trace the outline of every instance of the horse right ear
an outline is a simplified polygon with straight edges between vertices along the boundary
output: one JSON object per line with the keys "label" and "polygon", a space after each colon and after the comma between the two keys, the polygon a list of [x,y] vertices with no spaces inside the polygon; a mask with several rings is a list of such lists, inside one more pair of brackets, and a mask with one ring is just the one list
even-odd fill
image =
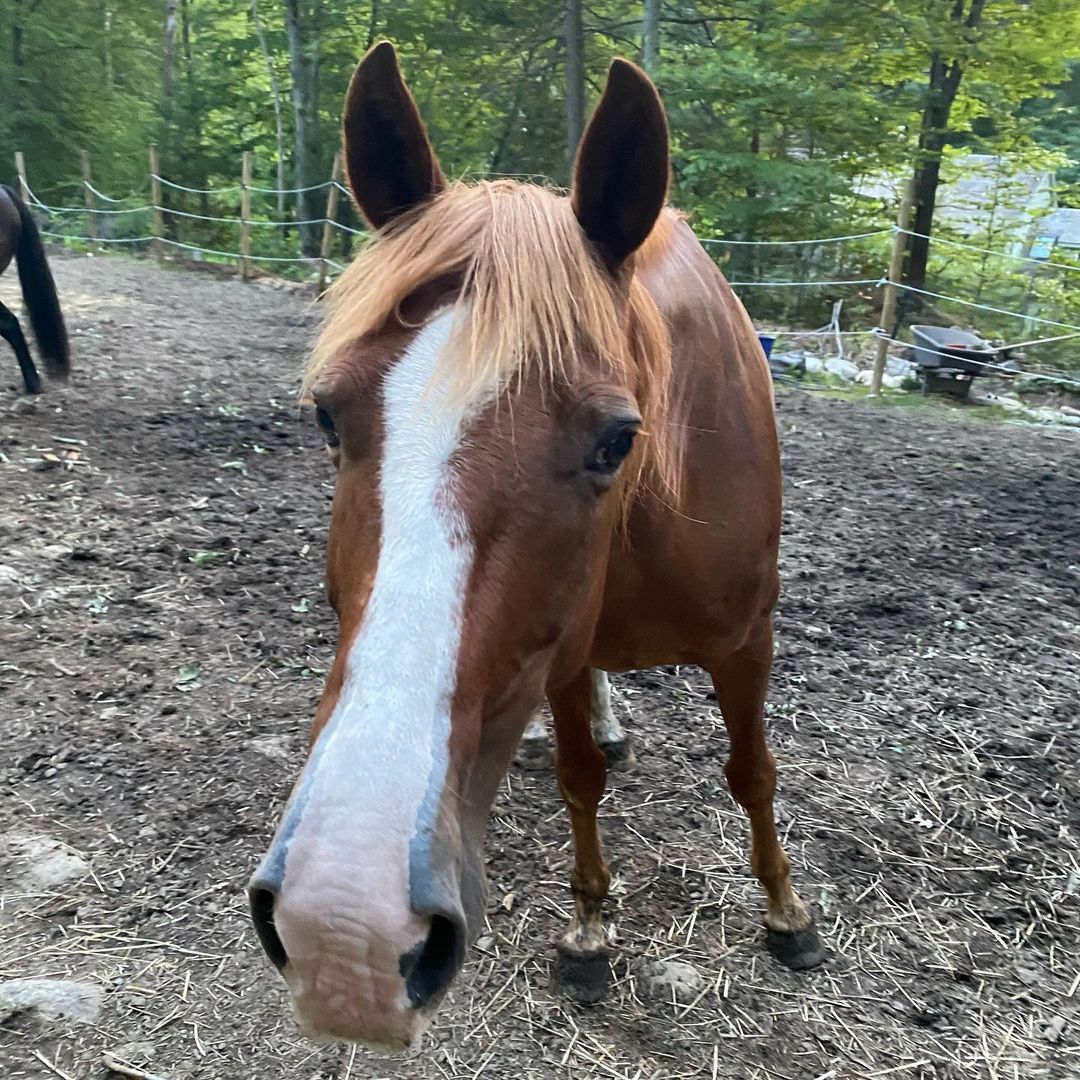
{"label": "horse right ear", "polygon": [[577,151],[571,194],[572,208],[583,230],[609,268],[616,270],[649,235],[665,203],[669,177],[668,130],[663,106],[654,85],[644,71],[626,60],[614,59],[609,70],[607,84]]}
{"label": "horse right ear", "polygon": [[375,229],[381,229],[401,213],[436,195],[445,187],[446,181],[413,98],[402,76],[393,45],[387,40],[372,47],[359,63],[352,77],[346,97],[343,121],[344,154],[348,183],[359,210]]}

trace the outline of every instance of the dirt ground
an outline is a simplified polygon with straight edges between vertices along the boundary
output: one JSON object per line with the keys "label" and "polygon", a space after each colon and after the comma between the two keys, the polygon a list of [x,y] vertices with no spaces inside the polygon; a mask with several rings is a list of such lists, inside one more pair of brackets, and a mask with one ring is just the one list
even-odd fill
{"label": "dirt ground", "polygon": [[[421,1051],[402,1059],[306,1043],[294,1030],[282,984],[258,951],[242,892],[300,765],[304,733],[332,652],[333,626],[320,586],[331,477],[316,430],[293,409],[299,366],[315,317],[296,291],[117,259],[58,257],[54,264],[77,350],[73,382],[32,404],[18,398],[14,357],[0,349],[0,979],[74,978],[105,991],[101,1015],[91,1023],[0,1012],[0,1075],[105,1079],[108,1051],[165,1080],[337,1080],[384,1077],[531,1080],[542,1078],[1064,1078],[1080,1076],[1080,539],[1080,440],[1075,432],[977,421],[971,408],[870,406],[789,390],[779,394],[788,498],[771,733],[781,770],[781,827],[800,889],[818,907],[829,963],[809,975],[779,970],[761,949],[762,900],[747,871],[745,822],[723,787],[723,728],[701,671],[669,668],[617,679],[618,707],[637,739],[637,771],[613,776],[601,819],[616,880],[617,986],[610,1002],[590,1009],[568,1005],[549,994],[551,944],[567,918],[568,827],[550,773],[511,771],[489,829],[490,926]],[[687,961],[704,980],[692,1001],[648,997],[640,965],[651,959]],[[6,276],[0,298],[14,297],[14,275]]]}

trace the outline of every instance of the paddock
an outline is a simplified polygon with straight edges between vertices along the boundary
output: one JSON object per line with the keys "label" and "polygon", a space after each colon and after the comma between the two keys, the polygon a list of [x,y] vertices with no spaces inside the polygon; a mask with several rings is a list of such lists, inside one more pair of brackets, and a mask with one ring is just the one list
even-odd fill
{"label": "paddock", "polygon": [[[779,969],[760,948],[760,896],[747,868],[745,817],[725,792],[723,727],[703,672],[670,668],[615,678],[616,708],[636,739],[637,770],[612,775],[600,819],[615,880],[616,986],[608,1003],[587,1009],[554,999],[548,988],[554,940],[568,919],[569,830],[551,772],[510,771],[488,830],[489,925],[422,1048],[402,1059],[304,1042],[289,1018],[285,989],[256,946],[243,889],[301,764],[306,731],[332,653],[334,626],[320,586],[332,475],[318,432],[294,409],[301,362],[317,315],[296,288],[125,260],[52,255],[73,342],[73,381],[34,400],[18,399],[15,358],[0,352],[0,770],[0,985],[12,979],[71,979],[93,988],[82,1019],[0,1006],[0,1063],[5,1077],[304,1078],[769,1078],[1067,1078],[1080,1072],[1080,860],[1080,532],[1077,527],[1080,438],[1075,430],[1008,424],[948,404],[878,405],[783,389],[778,396],[787,500],[770,736],[781,770],[780,827],[802,894],[815,905],[830,955],[825,967],[804,975]],[[690,964],[685,988],[650,988],[651,965]],[[0,282],[0,298],[17,310],[14,277]]]}

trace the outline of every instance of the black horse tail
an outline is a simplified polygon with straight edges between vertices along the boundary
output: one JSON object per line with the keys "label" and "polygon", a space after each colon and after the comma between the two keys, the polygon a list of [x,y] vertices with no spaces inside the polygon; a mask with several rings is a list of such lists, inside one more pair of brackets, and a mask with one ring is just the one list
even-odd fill
{"label": "black horse tail", "polygon": [[16,254],[17,269],[23,296],[37,343],[47,371],[52,378],[66,378],[70,371],[70,349],[67,332],[53,278],[47,262],[39,231],[28,208],[14,190],[5,185],[4,189],[17,208],[20,218],[20,231]]}

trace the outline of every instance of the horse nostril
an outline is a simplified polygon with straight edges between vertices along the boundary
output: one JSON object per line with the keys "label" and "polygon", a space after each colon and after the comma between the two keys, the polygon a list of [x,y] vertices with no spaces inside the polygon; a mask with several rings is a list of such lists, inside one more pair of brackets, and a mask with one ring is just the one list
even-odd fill
{"label": "horse nostril", "polygon": [[268,887],[254,886],[249,889],[249,901],[251,914],[259,940],[267,956],[280,972],[285,966],[288,959],[285,949],[277,932],[274,920],[274,909],[276,898],[276,892]]}
{"label": "horse nostril", "polygon": [[465,944],[465,933],[460,919],[437,914],[431,916],[430,927],[426,940],[400,958],[400,971],[405,980],[409,1001],[414,1009],[419,1009],[438,1000],[451,983],[464,958]]}

